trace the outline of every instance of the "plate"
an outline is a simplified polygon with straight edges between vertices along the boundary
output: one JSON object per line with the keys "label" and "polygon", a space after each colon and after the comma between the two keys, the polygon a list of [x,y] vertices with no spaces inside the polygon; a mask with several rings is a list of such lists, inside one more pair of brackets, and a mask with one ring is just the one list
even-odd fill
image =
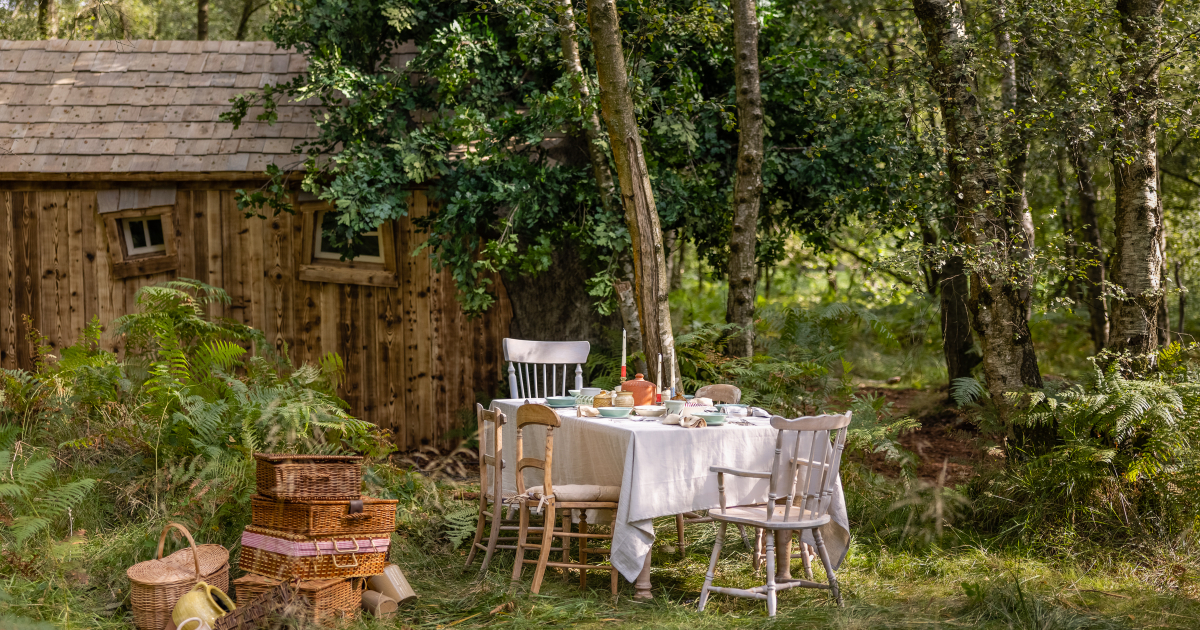
{"label": "plate", "polygon": [[634,414],[645,417],[660,417],[666,414],[666,407],[664,406],[650,405],[652,406],[634,406]]}
{"label": "plate", "polygon": [[602,417],[611,418],[620,418],[627,417],[632,410],[626,407],[605,407],[597,409]]}

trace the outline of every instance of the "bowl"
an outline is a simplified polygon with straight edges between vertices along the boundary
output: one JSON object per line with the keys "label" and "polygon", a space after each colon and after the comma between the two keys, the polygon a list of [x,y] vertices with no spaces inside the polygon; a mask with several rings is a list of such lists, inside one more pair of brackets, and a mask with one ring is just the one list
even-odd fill
{"label": "bowl", "polygon": [[597,409],[602,416],[608,418],[621,418],[626,417],[631,413],[631,408],[619,407],[605,407]]}
{"label": "bowl", "polygon": [[734,408],[739,408],[743,409],[748,408],[748,404],[734,403],[720,403],[715,405],[715,407],[723,411],[727,411]]}
{"label": "bowl", "polygon": [[667,410],[666,406],[650,405],[648,406],[635,406],[633,409],[635,415],[646,417],[660,417],[666,414]]}
{"label": "bowl", "polygon": [[597,396],[603,391],[601,388],[591,387],[586,387],[581,389],[579,393],[584,396],[591,397]]}
{"label": "bowl", "polygon": [[685,400],[690,400],[694,399],[694,395],[689,394],[685,394],[684,396]]}
{"label": "bowl", "polygon": [[568,390],[568,394],[572,397],[575,397],[579,395],[581,390],[577,389],[570,389],[572,390]]}
{"label": "bowl", "polygon": [[719,426],[724,424],[726,420],[726,414],[719,412],[698,411],[691,414],[704,420],[708,426]]}
{"label": "bowl", "polygon": [[677,414],[681,414],[686,404],[686,401],[678,400],[666,400],[663,404],[666,409],[667,413]]}
{"label": "bowl", "polygon": [[575,406],[576,402],[574,397],[566,396],[551,396],[546,398],[546,404],[553,408],[561,408]]}

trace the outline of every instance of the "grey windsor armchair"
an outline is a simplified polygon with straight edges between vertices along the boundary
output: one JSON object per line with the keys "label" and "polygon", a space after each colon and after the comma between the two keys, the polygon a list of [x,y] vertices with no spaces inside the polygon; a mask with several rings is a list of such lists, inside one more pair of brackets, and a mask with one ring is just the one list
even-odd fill
{"label": "grey windsor armchair", "polygon": [[[522,340],[506,338],[503,341],[504,359],[509,362],[508,373],[511,397],[523,399],[567,395],[568,389],[579,389],[583,388],[582,364],[586,362],[590,352],[590,343],[586,341],[555,342]],[[570,364],[574,364],[573,377],[573,387],[568,387]]]}
{"label": "grey windsor armchair", "polygon": [[[769,471],[747,471],[715,466],[709,470],[718,474],[720,510],[710,510],[709,515],[720,525],[699,602],[699,610],[704,611],[710,592],[766,600],[770,617],[776,615],[777,591],[798,587],[828,589],[839,606],[843,603],[834,571],[820,528],[830,522],[830,512],[850,418],[850,413],[842,415],[825,415],[788,420],[778,416],[772,417],[771,424],[778,432],[772,463]],[[770,534],[780,530],[810,530],[829,583],[823,584],[806,579],[797,579],[777,584],[773,535],[764,536],[766,544],[767,584],[749,589],[742,589],[712,586],[715,568],[721,551],[727,527],[730,523],[765,529]],[[768,502],[761,505],[726,508],[723,478],[727,475],[769,479]],[[790,433],[795,438],[786,453],[784,447]]]}

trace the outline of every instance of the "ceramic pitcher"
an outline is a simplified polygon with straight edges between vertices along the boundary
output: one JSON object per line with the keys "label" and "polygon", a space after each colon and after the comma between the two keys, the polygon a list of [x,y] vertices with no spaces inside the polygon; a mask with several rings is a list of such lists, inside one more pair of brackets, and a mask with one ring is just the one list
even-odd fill
{"label": "ceramic pitcher", "polygon": [[[196,618],[211,628],[215,620],[224,616],[236,608],[234,602],[220,589],[201,581],[196,584],[191,591],[183,595],[174,608],[172,614],[172,619],[180,630],[184,630],[183,622]],[[186,630],[193,630],[190,626]]]}

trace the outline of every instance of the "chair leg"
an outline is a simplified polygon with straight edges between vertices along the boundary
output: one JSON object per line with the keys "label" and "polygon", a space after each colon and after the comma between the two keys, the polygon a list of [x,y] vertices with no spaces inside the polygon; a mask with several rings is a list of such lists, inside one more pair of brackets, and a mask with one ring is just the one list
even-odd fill
{"label": "chair leg", "polygon": [[[479,512],[476,530],[474,535],[469,554],[464,567],[464,571],[470,567],[478,549],[477,545],[481,542],[486,519],[485,515],[486,511],[486,498],[481,498],[481,503],[479,508]],[[486,570],[487,560],[485,559],[482,571]],[[494,544],[489,546],[489,551],[494,548]],[[498,530],[498,527],[493,527],[494,532]],[[488,557],[491,557],[489,552]]]}
{"label": "chair leg", "polygon": [[[587,550],[588,538],[578,538],[579,544],[579,548],[578,552],[579,564],[583,565],[587,564]],[[578,531],[581,535],[588,533],[587,513],[586,510],[581,510],[580,521],[578,527]],[[587,569],[580,569],[580,574],[579,585],[581,589],[586,588],[587,574]]]}
{"label": "chair leg", "polygon": [[774,532],[769,532],[764,535],[765,540],[766,572],[767,582],[766,589],[768,616],[773,618],[776,614],[777,604],[776,581],[775,570],[776,572],[775,541]]}
{"label": "chair leg", "polygon": [[747,534],[745,525],[741,524],[738,524],[738,529],[744,545],[746,549],[753,552],[753,548]]}
{"label": "chair leg", "polygon": [[[570,562],[570,556],[571,538],[565,537],[562,540],[562,562],[566,563]],[[562,518],[562,532],[567,533],[571,532],[572,518],[572,510],[566,510],[566,514]],[[570,569],[564,567],[562,571],[564,582],[570,582]]]}
{"label": "chair leg", "polygon": [[839,607],[845,607],[841,596],[834,569],[828,555],[823,539],[823,537],[819,529],[812,530],[817,547],[818,553],[827,575],[833,597]]}
{"label": "chair leg", "polygon": [[800,553],[805,574],[807,580],[813,580],[813,576],[811,560],[813,553],[812,549],[806,543],[800,542]]}
{"label": "chair leg", "polygon": [[494,505],[491,530],[484,559],[480,569],[480,573],[486,573],[496,549],[501,529],[501,517],[503,504],[497,501]]}
{"label": "chair leg", "polygon": [[546,515],[541,546],[534,577],[531,592],[535,594],[539,593],[542,582],[547,568],[554,536],[554,529],[556,517],[556,512],[552,499],[545,507]]}
{"label": "chair leg", "polygon": [[699,601],[698,610],[702,612],[705,608],[714,577],[715,567],[719,558],[727,526],[726,522],[720,522],[709,565],[706,575]]}
{"label": "chair leg", "polygon": [[760,528],[755,528],[755,537],[753,546],[751,547],[752,565],[752,571],[756,574],[762,565],[762,560],[764,555],[763,538],[763,530]]}
{"label": "chair leg", "polygon": [[515,547],[515,559],[511,579],[511,586],[515,586],[520,582],[524,564],[525,552],[525,547],[528,535],[529,519],[527,507],[522,499],[518,508],[520,512],[518,535],[518,539]]}
{"label": "chair leg", "polygon": [[686,557],[686,550],[685,529],[684,516],[681,514],[677,514],[676,517],[677,539],[677,546],[680,557]]}

